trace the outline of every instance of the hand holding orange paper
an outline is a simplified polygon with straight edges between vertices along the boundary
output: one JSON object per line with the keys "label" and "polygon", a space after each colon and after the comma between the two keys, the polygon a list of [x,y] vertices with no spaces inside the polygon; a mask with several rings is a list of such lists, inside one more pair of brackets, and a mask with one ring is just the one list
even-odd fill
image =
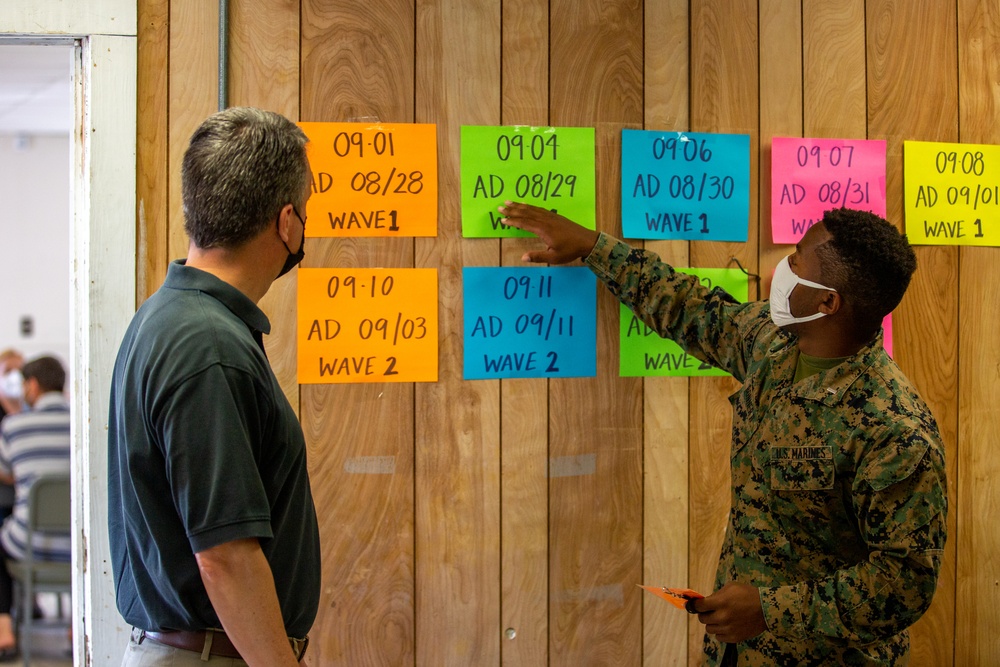
{"label": "hand holding orange paper", "polygon": [[669,602],[680,609],[684,609],[690,612],[685,606],[690,600],[703,599],[705,596],[695,591],[687,589],[637,585],[641,588]]}

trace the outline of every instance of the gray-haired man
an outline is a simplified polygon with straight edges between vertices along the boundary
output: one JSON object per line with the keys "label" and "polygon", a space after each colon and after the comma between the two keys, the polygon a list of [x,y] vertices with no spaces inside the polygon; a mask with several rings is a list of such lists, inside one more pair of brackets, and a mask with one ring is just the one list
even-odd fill
{"label": "gray-haired man", "polygon": [[308,476],[303,432],[267,361],[261,337],[271,329],[267,317],[256,305],[274,281],[301,261],[311,176],[302,130],[280,115],[249,108],[231,108],[211,116],[194,132],[184,158],[182,180],[185,228],[190,238],[188,258],[171,263],[164,285],[138,310],[122,342],[112,380],[109,432],[109,525],[118,609],[134,630],[122,665],[232,664],[233,657],[258,666],[294,666],[300,661],[318,607],[320,564],[318,529]]}

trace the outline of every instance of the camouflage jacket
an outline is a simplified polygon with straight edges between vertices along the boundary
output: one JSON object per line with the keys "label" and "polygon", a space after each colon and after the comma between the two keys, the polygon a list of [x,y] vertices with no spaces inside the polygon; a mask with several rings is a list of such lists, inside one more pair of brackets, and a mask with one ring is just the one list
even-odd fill
{"label": "camouflage jacket", "polygon": [[[798,354],[797,338],[780,330],[771,321],[767,302],[740,304],[721,289],[707,290],[694,277],[676,272],[652,253],[634,249],[603,234],[586,262],[611,291],[646,323],[697,357],[731,373],[743,386],[729,398],[733,408],[731,460],[732,483],[731,509],[715,585],[736,581],[758,586],[768,631],[737,645],[740,666],[775,665],[900,665],[908,662],[909,644],[907,629],[927,608],[935,591],[946,535],[946,492],[944,451],[934,418],[911,384],[884,351],[881,335],[839,366],[793,383]],[[725,646],[705,635],[706,664],[719,665]]]}

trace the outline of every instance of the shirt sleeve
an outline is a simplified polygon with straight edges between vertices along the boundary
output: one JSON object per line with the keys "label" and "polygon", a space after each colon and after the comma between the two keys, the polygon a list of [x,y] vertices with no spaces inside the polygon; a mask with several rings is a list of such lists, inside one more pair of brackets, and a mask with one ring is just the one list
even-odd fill
{"label": "shirt sleeve", "polygon": [[721,288],[710,290],[703,286],[697,277],[679,272],[650,251],[634,248],[602,232],[595,246],[585,263],[616,297],[662,337],[671,339],[692,355],[728,372],[742,382],[748,361],[741,341],[747,336],[743,323],[750,323],[749,304],[741,304]]}
{"label": "shirt sleeve", "polygon": [[214,364],[180,384],[170,395],[158,411],[167,476],[176,511],[183,524],[193,551],[198,552],[226,542],[252,537],[271,538],[270,506],[259,470],[261,420],[266,419],[256,399],[256,386],[253,379],[235,369],[218,364]]}
{"label": "shirt sleeve", "polygon": [[936,440],[919,433],[913,433],[880,450],[879,455],[859,472],[854,485],[854,500],[859,528],[868,545],[869,557],[852,567],[831,573],[829,577],[783,586],[760,589],[761,602],[768,628],[774,635],[794,638],[818,635],[863,644],[888,639],[915,623],[929,606],[936,589],[946,536],[947,503],[942,450]]}

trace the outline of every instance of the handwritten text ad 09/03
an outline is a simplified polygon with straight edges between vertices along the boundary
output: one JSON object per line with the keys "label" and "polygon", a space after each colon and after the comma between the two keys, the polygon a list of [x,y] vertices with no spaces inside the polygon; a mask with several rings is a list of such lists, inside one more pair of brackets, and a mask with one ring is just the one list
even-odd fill
{"label": "handwritten text ad 09/03", "polygon": [[299,383],[316,383],[437,381],[438,321],[437,274],[435,269],[308,269],[299,270],[298,367]]}

